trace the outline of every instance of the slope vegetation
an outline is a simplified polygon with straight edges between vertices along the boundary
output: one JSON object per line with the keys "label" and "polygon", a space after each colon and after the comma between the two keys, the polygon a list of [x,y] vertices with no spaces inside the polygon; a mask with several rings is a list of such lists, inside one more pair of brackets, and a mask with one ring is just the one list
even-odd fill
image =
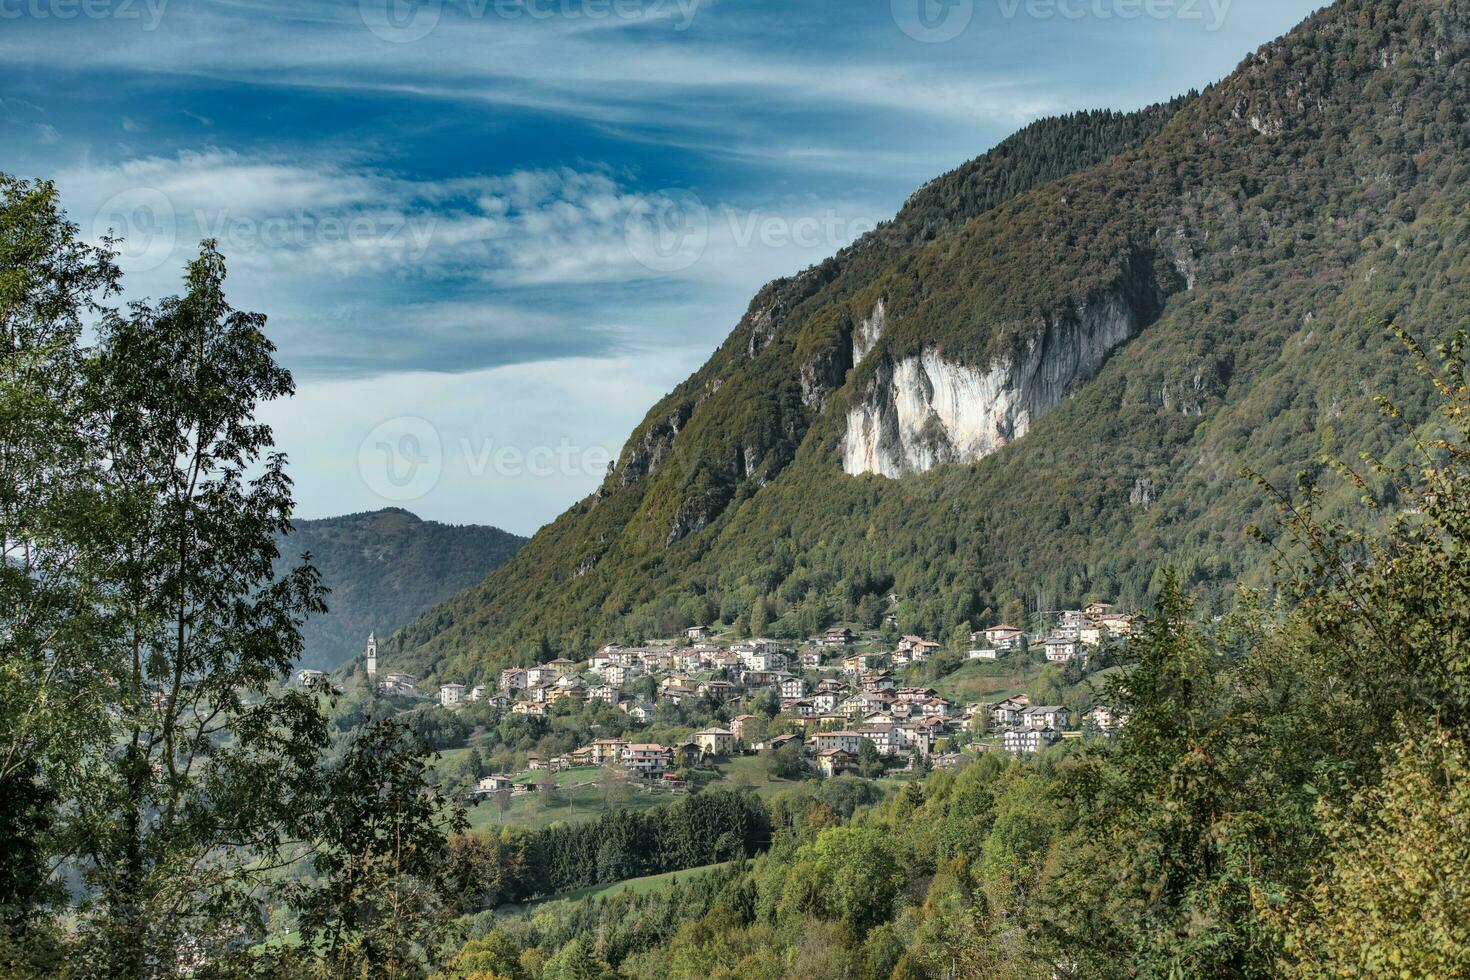
{"label": "slope vegetation", "polygon": [[381,637],[420,616],[432,606],[479,582],[511,558],[527,540],[493,527],[444,524],[422,520],[399,507],[326,519],[295,521],[292,533],[280,543],[283,565],[308,552],[330,591],[327,614],[309,618],[303,630],[305,642],[302,666],[330,670],[362,651],[368,632],[376,631]]}
{"label": "slope vegetation", "polygon": [[[1265,552],[1243,530],[1270,517],[1244,469],[1285,485],[1330,453],[1401,452],[1371,396],[1394,394],[1412,413],[1427,394],[1384,327],[1390,320],[1429,341],[1462,322],[1470,243],[1465,5],[1447,0],[1343,0],[1257,52],[1213,88],[1133,115],[1091,114],[1037,123],[976,161],[921,188],[892,222],[826,263],[766,287],[712,359],[648,413],[603,486],[537,535],[509,566],[395,636],[395,657],[412,670],[469,673],[612,639],[664,634],[693,621],[727,620],[797,635],[837,620],[877,622],[895,592],[903,629],[936,632],[989,619],[1022,598],[1049,608],[1097,595],[1141,603],[1166,559],[1182,569],[1186,587],[1223,607],[1236,579],[1257,580]],[[954,379],[996,379],[994,410],[944,402]],[[880,476],[852,463],[855,437],[868,430],[876,458],[897,461]],[[1369,492],[1392,504],[1392,487],[1370,485]]]}

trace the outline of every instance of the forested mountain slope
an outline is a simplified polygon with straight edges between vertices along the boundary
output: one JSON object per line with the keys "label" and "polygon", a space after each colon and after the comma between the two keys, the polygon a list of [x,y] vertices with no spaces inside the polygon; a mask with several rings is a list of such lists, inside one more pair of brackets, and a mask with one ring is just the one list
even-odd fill
{"label": "forested mountain slope", "polygon": [[[669,631],[691,622],[756,618],[770,632],[805,633],[834,620],[876,621],[895,592],[903,628],[938,632],[1038,593],[1048,607],[1099,595],[1140,602],[1165,560],[1184,570],[1186,587],[1219,605],[1229,602],[1229,583],[1258,576],[1264,552],[1242,529],[1269,522],[1266,502],[1241,472],[1249,468],[1282,485],[1321,465],[1324,453],[1399,452],[1373,398],[1392,394],[1413,413],[1427,394],[1384,324],[1391,321],[1428,341],[1463,323],[1470,252],[1467,6],[1450,0],[1342,0],[1246,59],[1234,74],[1202,93],[1134,115],[1092,114],[1038,123],[972,163],[921,188],[894,221],[826,263],[765,287],[711,360],[648,413],[601,489],[547,527],[505,568],[400,632],[389,647],[395,663],[420,673],[476,674],[508,661]],[[1389,486],[1369,489],[1391,505]]]}
{"label": "forested mountain slope", "polygon": [[422,520],[400,507],[325,519],[294,521],[292,533],[280,542],[283,565],[292,563],[308,552],[331,592],[327,599],[328,613],[310,617],[305,624],[302,666],[330,670],[362,651],[368,632],[376,631],[383,636],[418,617],[430,607],[477,583],[512,557],[527,540],[498,528],[473,525],[451,525]]}

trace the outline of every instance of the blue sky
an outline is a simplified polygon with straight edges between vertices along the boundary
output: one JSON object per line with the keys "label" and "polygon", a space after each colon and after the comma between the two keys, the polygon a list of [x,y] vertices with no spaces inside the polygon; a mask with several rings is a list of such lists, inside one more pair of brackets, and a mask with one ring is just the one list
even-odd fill
{"label": "blue sky", "polygon": [[592,489],[633,425],[728,333],[761,283],[815,263],[894,212],[912,190],[1040,116],[1090,107],[1134,108],[1219,79],[1251,51],[1321,6],[1304,0],[823,0],[797,3],[667,0],[0,0],[0,170],[56,179],[69,212],[89,235],[121,231],[131,295],[170,293],[191,247],[208,234],[223,241],[235,304],[270,314],[270,333],[299,383],[297,398],[264,408],[291,460],[303,517],[401,504],[426,517],[531,531]]}

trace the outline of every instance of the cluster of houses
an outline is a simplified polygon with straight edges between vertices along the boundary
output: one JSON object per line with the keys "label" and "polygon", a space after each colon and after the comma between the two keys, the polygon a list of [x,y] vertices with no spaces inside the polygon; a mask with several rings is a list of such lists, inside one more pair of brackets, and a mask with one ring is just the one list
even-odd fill
{"label": "cluster of houses", "polygon": [[1084,659],[1090,649],[1096,649],[1112,639],[1132,635],[1137,620],[1136,616],[1115,610],[1110,603],[1096,602],[1077,610],[1068,610],[1057,613],[1053,627],[1040,635],[1030,636],[1023,630],[1007,624],[998,625],[970,634],[973,647],[968,658],[979,660],[997,660],[1004,655],[1022,648],[1044,649],[1047,661],[1055,663]]}
{"label": "cluster of houses", "polygon": [[999,748],[1018,755],[1039,753],[1071,734],[1081,735],[1080,728],[1087,725],[1104,734],[1114,734],[1121,726],[1124,719],[1120,714],[1105,706],[1094,707],[1078,718],[1064,705],[1031,705],[1025,694],[993,702],[970,706],[969,720],[972,730],[978,730],[983,722],[989,732],[1000,736]]}
{"label": "cluster of houses", "polygon": [[[437,701],[447,709],[485,701],[504,712],[544,718],[559,701],[603,700],[643,726],[653,721],[657,702],[708,699],[734,712],[727,727],[707,727],[674,746],[605,738],[561,756],[529,759],[531,770],[614,765],[645,779],[669,779],[675,770],[706,757],[796,744],[811,767],[832,776],[856,766],[866,741],[884,759],[920,756],[938,760],[936,746],[960,732],[998,736],[994,747],[1018,754],[1037,753],[1088,723],[1105,733],[1115,730],[1121,721],[1102,707],[1079,719],[1063,706],[1030,704],[1024,696],[959,707],[928,687],[904,686],[893,672],[926,661],[941,650],[940,644],[919,636],[903,636],[891,651],[852,650],[859,638],[845,626],[828,629],[798,650],[766,638],[719,645],[705,626],[687,630],[683,644],[665,640],[644,646],[606,645],[582,662],[559,658],[538,665],[502,669],[494,689],[451,682],[438,686]],[[1113,638],[1131,634],[1136,619],[1104,602],[1056,614],[1051,628],[1034,635],[1005,623],[972,633],[970,659],[995,660],[1021,649],[1042,650],[1052,663],[1082,659]],[[792,732],[768,740],[748,709],[750,697],[772,690]],[[378,678],[375,636],[369,636],[366,654],[368,677],[386,692],[419,697],[416,677],[395,671]],[[511,788],[508,776],[482,779],[484,794]],[[325,678],[318,672],[303,672],[303,684]]]}

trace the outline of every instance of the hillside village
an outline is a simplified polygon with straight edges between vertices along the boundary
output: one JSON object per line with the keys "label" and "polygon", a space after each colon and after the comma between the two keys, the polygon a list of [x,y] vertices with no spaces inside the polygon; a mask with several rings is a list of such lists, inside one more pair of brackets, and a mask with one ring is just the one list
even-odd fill
{"label": "hillside village", "polygon": [[[882,774],[888,771],[954,767],[967,751],[1033,755],[1064,739],[1115,733],[1123,720],[1101,703],[1082,711],[1060,704],[1035,704],[1022,692],[994,700],[959,703],[919,679],[944,649],[940,643],[912,634],[885,645],[880,635],[836,626],[799,644],[761,638],[726,642],[712,629],[699,626],[681,636],[637,646],[607,644],[581,662],[565,658],[501,671],[494,686],[451,682],[423,692],[412,674],[379,671],[376,636],[369,636],[363,662],[367,678],[377,692],[453,713],[474,706],[495,716],[545,719],[599,702],[625,717],[625,731],[615,736],[590,738],[566,752],[526,754],[524,772],[478,775],[466,792],[470,798],[531,791],[559,772],[596,767],[617,772],[644,788],[684,792],[688,769],[741,755],[780,756],[779,768],[787,775]],[[1032,632],[1004,623],[971,632],[969,648],[950,661],[982,671],[1018,662],[1073,666],[1085,676],[1095,671],[1112,645],[1132,632],[1137,618],[1101,602],[1040,617],[1042,629]],[[709,721],[674,738],[640,739],[637,732],[654,726],[662,709],[671,713],[682,707],[677,717]],[[321,671],[302,670],[298,682],[310,686],[327,680]]]}

